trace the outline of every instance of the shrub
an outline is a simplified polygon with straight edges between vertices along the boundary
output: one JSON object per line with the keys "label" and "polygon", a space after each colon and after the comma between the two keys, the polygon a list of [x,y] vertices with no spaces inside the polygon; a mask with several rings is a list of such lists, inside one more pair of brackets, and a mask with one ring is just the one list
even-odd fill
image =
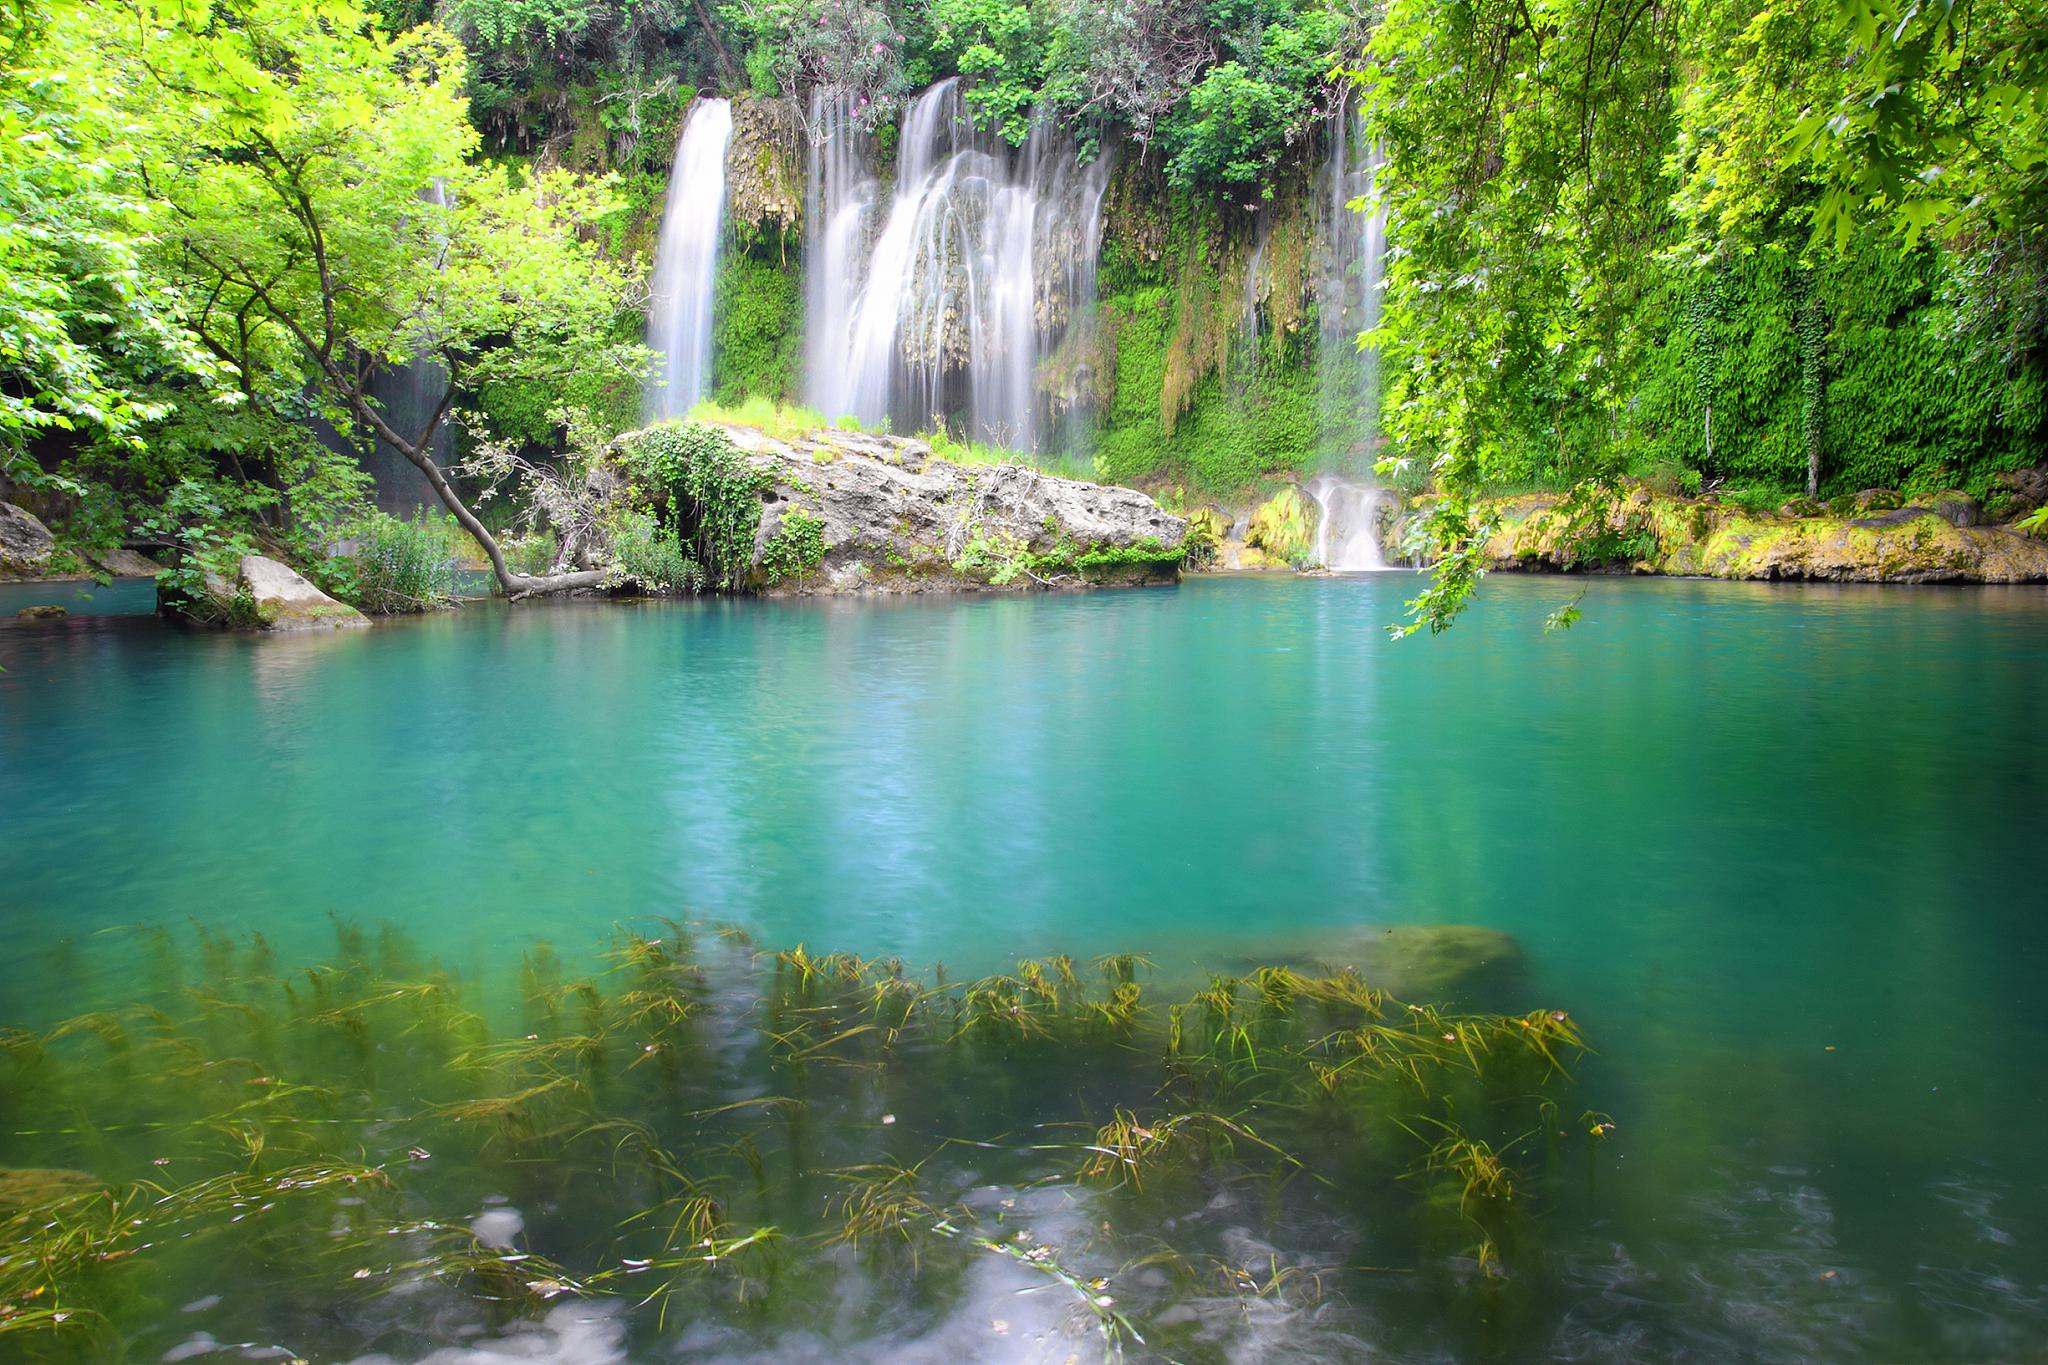
{"label": "shrub", "polygon": [[791,507],[782,515],[777,532],[763,547],[761,570],[765,583],[772,585],[787,579],[803,578],[815,572],[822,562],[826,548],[823,534],[824,523],[821,518],[801,507]]}
{"label": "shrub", "polygon": [[370,512],[347,529],[354,549],[325,565],[323,588],[368,613],[399,614],[432,610],[446,605],[453,599],[455,562],[446,528],[421,512],[408,522],[381,512]]}
{"label": "shrub", "polygon": [[650,512],[629,509],[615,514],[607,526],[614,561],[609,580],[615,585],[631,583],[648,592],[693,594],[702,591],[706,577],[701,565],[689,558],[674,535],[660,526]]}

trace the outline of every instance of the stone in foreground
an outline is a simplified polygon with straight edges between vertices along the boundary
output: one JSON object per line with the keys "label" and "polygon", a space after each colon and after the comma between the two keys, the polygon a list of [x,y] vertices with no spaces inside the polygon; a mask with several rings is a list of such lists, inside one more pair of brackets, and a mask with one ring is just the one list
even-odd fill
{"label": "stone in foreground", "polygon": [[241,558],[234,584],[209,573],[202,601],[182,601],[159,586],[159,611],[200,624],[281,633],[368,627],[368,619],[352,607],[333,599],[286,565],[267,557],[253,554]]}

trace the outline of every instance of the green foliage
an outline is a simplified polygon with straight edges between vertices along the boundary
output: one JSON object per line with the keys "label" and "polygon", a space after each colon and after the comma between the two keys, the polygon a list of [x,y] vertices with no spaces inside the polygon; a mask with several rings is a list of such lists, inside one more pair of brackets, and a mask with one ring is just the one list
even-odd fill
{"label": "green foliage", "polygon": [[698,421],[660,424],[636,435],[624,448],[624,459],[634,474],[666,495],[671,534],[690,551],[686,556],[702,567],[704,583],[714,591],[738,591],[746,585],[752,566],[755,539],[761,516],[761,495],[770,485],[770,476],[754,467],[723,430]]}
{"label": "green foliage", "polygon": [[629,508],[617,510],[604,522],[617,582],[631,582],[646,592],[692,594],[702,591],[706,580],[702,566],[688,555],[673,530],[661,526],[652,512],[644,509]]}
{"label": "green foliage", "polygon": [[809,434],[828,429],[830,423],[815,409],[782,403],[763,395],[752,395],[732,406],[705,399],[690,412],[691,420],[754,428],[775,439],[787,442]]}
{"label": "green foliage", "polygon": [[841,93],[851,102],[856,118],[871,129],[887,115],[892,101],[909,89],[904,66],[904,38],[897,25],[923,17],[919,8],[871,3],[867,0],[755,0],[723,4],[719,11],[746,53],[745,74],[756,93],[779,92],[799,99],[818,86]]}
{"label": "green foliage", "polygon": [[1015,145],[1021,145],[1029,131],[1031,116],[1043,78],[1048,35],[1044,14],[1036,5],[1010,0],[930,0],[930,54],[970,81],[965,97],[980,126],[991,128]]}
{"label": "green foliage", "polygon": [[142,534],[170,548],[169,567],[157,579],[160,596],[180,604],[187,614],[198,620],[234,622],[253,618],[253,605],[240,593],[225,607],[213,586],[235,583],[241,558],[259,551],[245,524],[232,514],[233,486],[184,479],[166,489],[161,501],[138,518],[137,529]]}
{"label": "green foliage", "polygon": [[1426,627],[1433,636],[1449,629],[1471,600],[1486,572],[1484,545],[1498,525],[1494,518],[1476,516],[1469,506],[1452,497],[1445,497],[1413,519],[1402,551],[1434,562],[1436,569],[1416,598],[1406,603],[1411,618],[1404,624],[1391,624],[1386,628],[1393,639],[1403,639]]}
{"label": "green foliage", "polygon": [[75,0],[26,0],[0,20],[0,205],[4,205],[5,230],[0,232],[0,475],[34,488],[50,481],[25,447],[41,434],[79,431],[101,440],[133,445],[138,427],[169,412],[162,393],[145,394],[139,381],[152,374],[182,375],[207,383],[220,379],[220,366],[180,323],[185,301],[150,270],[147,251],[162,215],[141,173],[140,152],[148,132],[127,117],[142,73],[109,65],[95,43],[96,12]]}
{"label": "green foliage", "polygon": [[760,569],[763,581],[770,586],[807,577],[817,571],[826,551],[823,520],[803,507],[791,506],[782,512],[777,531],[763,544]]}
{"label": "green foliage", "polygon": [[800,275],[786,264],[768,259],[763,248],[727,251],[720,259],[714,291],[711,390],[720,406],[734,406],[756,397],[780,402],[796,394],[801,375],[803,339],[803,291]]}
{"label": "green foliage", "polygon": [[327,562],[315,580],[326,591],[364,611],[377,614],[418,613],[447,605],[453,600],[455,563],[449,539],[454,526],[445,518],[431,518],[423,509],[408,522],[374,510],[342,532],[352,547],[345,554]]}

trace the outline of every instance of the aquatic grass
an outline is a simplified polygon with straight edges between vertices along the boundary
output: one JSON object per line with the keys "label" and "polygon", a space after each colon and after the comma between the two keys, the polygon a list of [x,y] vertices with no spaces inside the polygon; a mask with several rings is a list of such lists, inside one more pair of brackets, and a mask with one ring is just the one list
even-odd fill
{"label": "aquatic grass", "polygon": [[[586,974],[535,944],[511,972],[512,1027],[494,1029],[469,983],[421,959],[404,938],[337,922],[331,957],[282,971],[269,944],[207,932],[120,939],[156,965],[144,997],[0,1035],[5,1113],[56,1117],[0,1134],[0,1159],[79,1173],[92,1192],[35,1209],[49,1249],[32,1275],[13,1254],[0,1270],[0,1313],[16,1332],[80,1332],[139,1312],[123,1284],[168,1284],[225,1266],[265,1288],[271,1312],[316,1335],[341,1331],[320,1304],[376,1300],[410,1277],[512,1312],[565,1295],[624,1295],[659,1318],[799,1290],[829,1270],[825,1249],[909,1247],[912,1280],[935,1294],[967,1256],[1020,1254],[1000,1215],[972,1208],[972,1186],[1061,1187],[1101,1204],[1090,1257],[1200,1203],[1217,1184],[1255,1183],[1273,1207],[1331,1198],[1365,1213],[1413,1188],[1478,1241],[1488,1273],[1507,1273],[1526,1186],[1512,1154],[1538,1126],[1556,1132],[1557,1096],[1585,1042],[1565,1012],[1472,1016],[1390,999],[1354,974],[1271,967],[1214,976],[1183,998],[1154,999],[1142,956],[1026,958],[1009,971],[961,981],[851,954],[759,949],[742,935],[662,922],[615,933]],[[1137,1337],[1137,1319],[1045,1242],[1029,1244],[1025,1260],[1087,1303],[1109,1354]],[[1312,1295],[1305,1270],[1221,1266],[1195,1272],[1231,1293]],[[516,1247],[483,1244],[466,1225],[488,1195],[534,1210]],[[1597,1143],[1602,1116],[1565,1141]]]}

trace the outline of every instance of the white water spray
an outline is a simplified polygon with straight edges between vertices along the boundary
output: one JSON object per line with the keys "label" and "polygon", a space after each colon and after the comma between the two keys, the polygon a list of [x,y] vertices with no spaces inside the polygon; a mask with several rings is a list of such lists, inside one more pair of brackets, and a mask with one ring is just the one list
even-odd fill
{"label": "white water spray", "polygon": [[1306,489],[1321,511],[1313,553],[1316,562],[1335,572],[1368,572],[1388,568],[1381,545],[1382,525],[1390,513],[1392,499],[1384,490],[1325,474],[1311,481]]}
{"label": "white water spray", "polygon": [[855,109],[845,97],[818,91],[811,103],[806,252],[808,287],[806,397],[829,417],[850,415],[870,425],[890,421],[906,431],[946,422],[976,438],[1024,450],[1038,447],[1052,418],[1084,402],[1088,359],[1071,348],[1064,375],[1040,378],[1041,363],[1065,342],[1085,340],[1086,318],[1092,311],[1106,164],[1078,167],[1071,139],[1046,122],[1036,123],[1020,151],[973,128],[957,80],[946,80],[913,99],[902,117],[894,186],[886,191],[871,170],[871,149]]}
{"label": "white water spray", "polygon": [[648,343],[661,357],[648,389],[644,411],[650,420],[682,416],[703,397],[709,374],[714,283],[718,252],[723,233],[726,150],[733,124],[728,100],[705,98],[695,102],[679,138],[667,191],[650,301]]}
{"label": "white water spray", "polygon": [[[1376,352],[1358,347],[1358,337],[1380,323],[1386,246],[1385,210],[1372,202],[1374,183],[1382,158],[1379,148],[1364,137],[1363,117],[1346,99],[1330,116],[1325,134],[1326,161],[1321,173],[1317,199],[1318,303],[1323,440],[1327,455],[1357,463],[1369,462],[1376,454],[1380,407],[1379,365]],[[1362,212],[1350,206],[1364,200]]]}

